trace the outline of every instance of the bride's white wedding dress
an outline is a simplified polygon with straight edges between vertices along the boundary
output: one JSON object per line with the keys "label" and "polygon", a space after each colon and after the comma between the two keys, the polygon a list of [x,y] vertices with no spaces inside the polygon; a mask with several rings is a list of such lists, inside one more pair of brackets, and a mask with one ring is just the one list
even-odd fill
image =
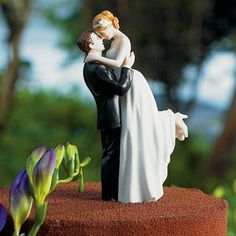
{"label": "bride's white wedding dress", "polygon": [[[174,113],[170,110],[164,111],[158,111],[157,105],[149,86],[143,75],[139,71],[134,70],[133,82],[129,90],[124,96],[120,97],[121,105],[121,113],[122,123],[121,132],[120,155],[119,184],[118,197],[118,201],[125,203],[147,201],[159,199],[163,194],[163,183],[167,177],[167,169],[171,154],[174,150],[176,134],[175,119]],[[113,47],[108,50],[106,54],[107,58],[115,59],[119,50]]]}
{"label": "bride's white wedding dress", "polygon": [[118,201],[125,203],[132,202],[132,203],[159,199],[163,194],[163,183],[167,177],[167,168],[170,161],[170,156],[174,149],[176,134],[174,113],[170,110],[160,112],[157,107],[156,102],[145,78],[139,71],[134,70],[134,75],[132,85],[127,93],[121,97],[121,108],[122,122],[121,133],[120,156],[119,184]]}

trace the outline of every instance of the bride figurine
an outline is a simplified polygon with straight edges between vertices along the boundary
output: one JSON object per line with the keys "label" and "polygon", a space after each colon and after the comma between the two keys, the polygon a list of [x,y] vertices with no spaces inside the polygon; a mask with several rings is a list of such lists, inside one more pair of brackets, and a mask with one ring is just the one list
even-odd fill
{"label": "bride figurine", "polygon": [[[187,118],[187,116],[180,113],[173,113],[170,109],[165,111],[158,111],[155,99],[144,76],[138,71],[133,69],[134,73],[133,82],[129,90],[124,96],[120,97],[121,105],[121,116],[122,120],[120,150],[119,186],[118,191],[118,201],[125,203],[132,203],[146,201],[153,201],[157,200],[163,196],[163,184],[167,177],[167,168],[170,161],[170,156],[174,149],[175,145],[175,139],[177,138],[182,141],[188,137],[188,129],[182,118]],[[131,44],[129,38],[119,30],[119,20],[109,11],[104,11],[94,17],[93,24],[93,31],[103,39],[112,40],[111,46],[104,57],[88,53],[85,62],[90,62],[94,61],[103,64],[112,68],[119,68],[125,63],[131,52]]]}

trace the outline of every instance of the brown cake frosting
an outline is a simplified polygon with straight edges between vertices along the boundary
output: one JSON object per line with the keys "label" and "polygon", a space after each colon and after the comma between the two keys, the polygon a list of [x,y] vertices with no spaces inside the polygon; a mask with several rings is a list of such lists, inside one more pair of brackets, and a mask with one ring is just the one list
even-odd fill
{"label": "brown cake frosting", "polygon": [[[48,209],[45,222],[38,234],[44,236],[76,236],[99,235],[114,236],[119,235],[152,236],[194,236],[227,236],[227,202],[205,194],[199,190],[174,187],[164,187],[164,196],[156,202],[128,204],[117,203],[113,201],[107,202],[101,200],[100,193],[100,183],[86,183],[84,193],[77,193],[77,184],[73,183],[72,184],[62,185],[48,197]],[[0,201],[8,208],[8,189],[3,187],[0,191]],[[11,217],[9,215],[7,225],[2,235],[12,235],[13,229]],[[21,232],[28,232],[33,223],[33,211],[31,216],[23,226]]]}

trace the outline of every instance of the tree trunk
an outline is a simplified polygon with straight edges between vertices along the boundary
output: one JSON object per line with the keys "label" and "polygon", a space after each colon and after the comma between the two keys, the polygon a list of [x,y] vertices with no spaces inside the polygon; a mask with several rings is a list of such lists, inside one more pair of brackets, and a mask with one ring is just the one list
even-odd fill
{"label": "tree trunk", "polygon": [[3,83],[1,96],[0,111],[0,131],[4,128],[9,110],[11,105],[13,95],[16,81],[17,81],[18,77],[18,72],[20,64],[19,57],[19,48],[21,31],[18,34],[13,37],[9,46],[12,55],[10,55],[10,61],[5,75],[3,78]]}
{"label": "tree trunk", "polygon": [[205,175],[205,176],[221,178],[225,177],[226,174],[229,167],[232,162],[232,155],[230,155],[235,143],[236,137],[236,86],[235,88],[232,103],[227,116],[226,119],[224,129],[222,133],[216,142],[213,149],[213,152],[209,160]]}
{"label": "tree trunk", "polygon": [[4,129],[7,119],[14,93],[15,85],[17,80],[19,76],[20,60],[19,50],[22,33],[28,20],[29,15],[33,0],[25,0],[20,2],[7,0],[9,1],[0,2],[0,6],[9,32],[8,39],[9,58],[8,67],[4,76],[3,76],[0,106],[0,131]]}

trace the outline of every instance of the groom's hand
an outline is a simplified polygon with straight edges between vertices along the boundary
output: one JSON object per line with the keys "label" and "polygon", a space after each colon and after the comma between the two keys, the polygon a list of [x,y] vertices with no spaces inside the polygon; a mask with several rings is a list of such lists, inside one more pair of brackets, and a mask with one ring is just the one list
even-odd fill
{"label": "groom's hand", "polygon": [[135,56],[134,52],[131,52],[129,57],[126,57],[125,61],[124,66],[131,68],[133,65],[135,60]]}

